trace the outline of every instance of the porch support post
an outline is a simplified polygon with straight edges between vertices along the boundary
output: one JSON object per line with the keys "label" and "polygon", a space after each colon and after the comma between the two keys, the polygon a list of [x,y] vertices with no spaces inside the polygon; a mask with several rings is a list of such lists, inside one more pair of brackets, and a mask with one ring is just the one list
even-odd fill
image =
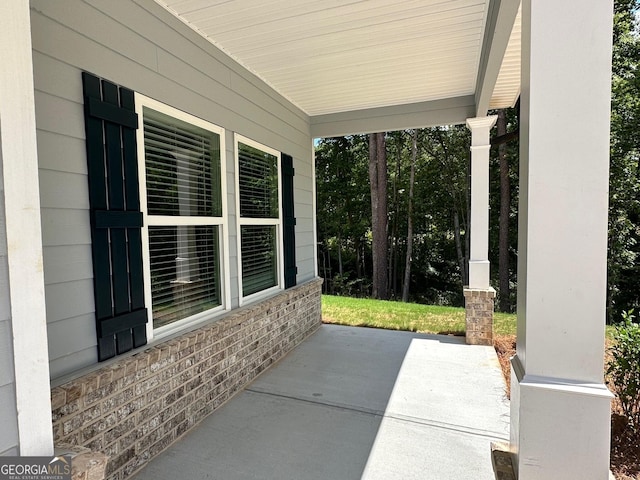
{"label": "porch support post", "polygon": [[607,479],[609,470],[610,408],[611,395],[603,382],[603,368],[606,278],[609,132],[613,0],[592,1],[586,9],[582,0],[522,0],[522,71],[520,163],[517,354],[512,361],[511,386],[511,445],[515,455],[519,480],[558,478],[566,479]]}
{"label": "porch support post", "polygon": [[490,265],[488,258],[489,214],[489,167],[490,145],[490,130],[497,120],[497,116],[487,116],[467,119],[466,123],[471,132],[471,218],[469,274],[469,285],[464,290],[466,314],[466,335],[467,343],[488,345],[492,345],[493,317],[495,290],[490,285],[489,281]]}
{"label": "porch support post", "polygon": [[7,270],[12,339],[19,453],[23,456],[47,456],[53,454],[49,367],[45,303],[40,211],[33,74],[29,0],[3,0],[0,4],[0,18],[4,19],[0,33],[0,56],[2,63],[0,75],[0,208],[4,209],[5,224],[0,226],[5,231],[0,234],[0,238],[6,234],[6,257],[0,259],[7,262]]}

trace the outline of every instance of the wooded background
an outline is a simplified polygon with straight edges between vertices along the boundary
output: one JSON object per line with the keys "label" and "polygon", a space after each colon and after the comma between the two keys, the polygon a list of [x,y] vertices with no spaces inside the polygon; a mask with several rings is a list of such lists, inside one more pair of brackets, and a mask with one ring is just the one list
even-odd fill
{"label": "wooded background", "polygon": [[[470,132],[464,125],[420,129],[321,139],[316,148],[316,165],[318,220],[318,266],[325,293],[458,306],[463,306],[463,286],[467,281],[469,205]],[[615,0],[612,90],[607,321],[616,321],[622,312],[639,306],[640,270],[638,263],[640,248],[640,178],[640,81],[638,77],[640,50],[637,15],[639,0]],[[504,312],[515,312],[517,275],[518,155],[518,105],[514,108],[490,112],[499,116],[493,131],[490,167],[490,210],[489,259],[491,263],[491,284],[497,289],[497,309]]]}

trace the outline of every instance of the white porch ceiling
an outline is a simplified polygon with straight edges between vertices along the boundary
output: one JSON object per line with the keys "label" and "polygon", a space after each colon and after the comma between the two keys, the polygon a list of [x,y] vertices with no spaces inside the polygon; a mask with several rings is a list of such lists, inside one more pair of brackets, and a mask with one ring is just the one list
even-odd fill
{"label": "white porch ceiling", "polygon": [[[212,43],[264,81],[310,116],[326,115],[474,96],[480,109],[513,106],[519,94],[520,38],[519,15],[514,26],[514,14],[503,14],[519,4],[517,0],[190,0],[155,0]],[[513,5],[505,9],[504,4]]]}

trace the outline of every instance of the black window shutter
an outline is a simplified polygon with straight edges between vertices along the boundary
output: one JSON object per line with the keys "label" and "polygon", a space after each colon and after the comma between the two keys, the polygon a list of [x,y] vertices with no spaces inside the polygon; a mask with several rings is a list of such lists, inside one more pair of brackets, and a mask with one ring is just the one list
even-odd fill
{"label": "black window shutter", "polygon": [[136,134],[138,119],[135,110],[133,91],[99,78],[83,71],[86,141],[91,219],[95,304],[99,362],[146,344],[146,331],[147,313],[144,303],[144,287],[141,238],[142,216],[139,197]]}
{"label": "black window shutter", "polygon": [[284,232],[283,239],[285,288],[289,288],[296,285],[297,269],[295,251],[295,230],[296,220],[294,212],[294,177],[293,158],[286,154],[281,154],[281,161],[282,190],[283,206],[283,228]]}

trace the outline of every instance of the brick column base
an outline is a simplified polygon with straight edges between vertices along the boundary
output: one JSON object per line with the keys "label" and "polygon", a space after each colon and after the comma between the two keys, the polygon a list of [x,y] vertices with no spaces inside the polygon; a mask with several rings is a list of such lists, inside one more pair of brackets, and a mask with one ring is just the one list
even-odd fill
{"label": "brick column base", "polygon": [[464,290],[466,317],[466,343],[476,345],[493,345],[493,322],[494,300],[497,292],[491,287],[487,289],[475,289],[465,288]]}

